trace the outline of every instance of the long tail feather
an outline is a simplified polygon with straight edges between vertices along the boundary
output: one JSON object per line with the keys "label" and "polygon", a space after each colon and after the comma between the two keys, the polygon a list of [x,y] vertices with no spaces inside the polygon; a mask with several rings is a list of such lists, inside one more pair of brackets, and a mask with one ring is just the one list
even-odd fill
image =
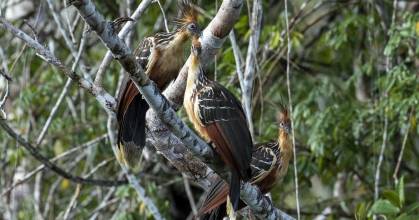
{"label": "long tail feather", "polygon": [[124,154],[124,158],[129,166],[131,167],[135,166],[138,162],[140,158],[141,153],[145,145],[146,136],[145,135],[145,119],[146,113],[149,107],[147,102],[142,98],[140,94],[137,94],[128,107],[124,115],[122,124],[119,128],[119,136],[118,134],[119,141],[122,145],[120,146]]}
{"label": "long tail feather", "polygon": [[234,172],[232,172],[232,174],[230,182],[230,190],[229,195],[232,205],[234,211],[237,211],[239,207],[240,197],[240,178],[238,174]]}

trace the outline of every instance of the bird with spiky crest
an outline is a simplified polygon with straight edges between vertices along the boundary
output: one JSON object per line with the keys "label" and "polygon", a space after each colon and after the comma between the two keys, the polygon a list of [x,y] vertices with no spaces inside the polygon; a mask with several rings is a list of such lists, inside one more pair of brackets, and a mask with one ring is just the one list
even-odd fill
{"label": "bird with spiky crest", "polygon": [[[134,53],[137,60],[144,70],[147,76],[155,83],[158,88],[162,91],[167,87],[169,83],[175,79],[185,61],[184,51],[185,47],[192,36],[200,36],[200,30],[197,24],[197,13],[193,6],[191,1],[185,0],[179,1],[180,15],[175,21],[176,27],[174,31],[167,33],[165,32],[157,33],[153,36],[145,38],[138,46]],[[145,144],[145,116],[149,106],[129,77],[125,77],[118,100],[117,114],[118,130],[118,152],[117,159],[128,167],[135,167],[140,160],[141,154]]]}
{"label": "bird with spiky crest", "polygon": [[193,37],[192,44],[192,51],[190,63],[188,71],[187,83],[184,98],[184,106],[190,120],[201,137],[210,142],[219,156],[231,171],[229,196],[233,207],[236,211],[240,198],[240,184],[242,180],[247,181],[250,177],[251,172],[250,165],[253,144],[244,112],[238,99],[228,90],[220,84],[207,78],[204,73],[202,64],[200,60],[201,49],[201,45],[197,37]]}
{"label": "bird with spiky crest", "polygon": [[183,0],[179,2],[180,14],[180,16],[179,17],[174,19],[174,23],[180,27],[184,26],[191,23],[196,23],[198,18],[198,14],[190,0]]}
{"label": "bird with spiky crest", "polygon": [[[275,184],[280,183],[282,179],[287,173],[289,162],[292,156],[291,129],[291,123],[287,108],[283,105],[281,105],[280,110],[277,114],[278,136],[277,140],[273,142],[258,144],[254,146],[252,154],[251,167],[251,177],[250,182],[255,185],[257,185],[263,194],[268,193],[273,188]],[[226,202],[229,190],[229,185],[224,181],[220,179],[215,182],[207,193],[199,212],[202,216],[201,220],[212,220],[223,219],[227,214]],[[238,207],[242,209],[245,205],[242,201]]]}

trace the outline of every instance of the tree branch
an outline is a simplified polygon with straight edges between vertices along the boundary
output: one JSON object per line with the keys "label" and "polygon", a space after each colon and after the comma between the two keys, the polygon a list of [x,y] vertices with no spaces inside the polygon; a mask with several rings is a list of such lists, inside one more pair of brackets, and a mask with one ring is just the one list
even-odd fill
{"label": "tree branch", "polygon": [[291,89],[290,74],[290,63],[291,47],[292,47],[290,35],[290,27],[288,19],[288,1],[284,0],[285,4],[285,15],[286,29],[287,49],[286,62],[287,60],[286,67],[286,77],[287,91],[289,103],[290,116],[291,122],[291,136],[292,140],[293,160],[294,173],[295,191],[295,195],[297,211],[297,219],[300,220],[300,210],[299,193],[299,189],[297,163],[297,156],[295,140],[295,134],[293,114],[293,106]]}
{"label": "tree branch", "polygon": [[31,155],[46,166],[54,172],[63,177],[74,182],[82,184],[89,184],[108,187],[115,186],[124,185],[122,184],[127,184],[127,180],[119,180],[113,181],[93,179],[88,179],[77,176],[72,175],[56,165],[43,155],[34,147],[27,141],[17,133],[9,126],[5,120],[0,120],[0,125],[6,132],[9,136],[13,138],[27,150],[28,150]]}
{"label": "tree branch", "polygon": [[0,77],[1,75],[0,80],[3,76],[5,78],[6,84],[5,92],[4,93],[3,98],[1,98],[0,105],[0,120],[3,119],[7,119],[7,115],[5,111],[4,112],[4,107],[6,103],[7,99],[9,95],[9,82],[11,79],[7,74],[1,71],[1,68],[0,71]]}
{"label": "tree branch", "polygon": [[[53,158],[50,159],[51,162],[54,162],[75,152],[84,148],[86,148],[95,144],[107,138],[106,134],[98,137],[81,145],[74,147],[69,150],[62,153]],[[2,196],[6,194],[15,188],[19,185],[25,182],[35,175],[36,174],[41,171],[47,166],[43,164],[33,170],[29,172],[22,178],[15,182],[5,190],[4,190],[0,196]]]}
{"label": "tree branch", "polygon": [[[133,28],[136,23],[136,22],[152,2],[152,0],[143,0],[139,5],[132,15],[129,17],[134,21],[132,22],[127,22],[119,32],[118,35],[119,38],[124,39]],[[102,82],[103,75],[108,66],[112,60],[112,52],[108,51],[102,61],[97,72],[94,82],[96,85],[100,86]]]}
{"label": "tree branch", "polygon": [[43,46],[37,41],[22,31],[10,24],[7,20],[0,16],[0,23],[3,28],[11,32],[15,36],[22,40],[28,45],[36,50],[38,56],[47,62],[55,66],[60,70],[67,76],[73,80],[78,83],[81,88],[85,89],[95,97],[103,108],[110,114],[114,114],[116,107],[116,102],[113,96],[112,96],[100,87],[97,86],[87,79],[83,78],[76,74],[76,72],[70,70],[58,59],[53,55],[53,53]]}
{"label": "tree branch", "polygon": [[242,97],[245,111],[247,120],[248,121],[249,129],[253,138],[254,136],[252,117],[252,101],[253,85],[256,73],[256,66],[257,64],[256,55],[259,45],[259,39],[261,31],[262,17],[262,2],[259,0],[253,0],[253,8],[252,15],[250,23],[251,34],[249,39],[249,43],[246,60],[246,64],[244,73],[243,77],[244,77]]}
{"label": "tree branch", "polygon": [[404,152],[406,145],[409,133],[411,126],[412,123],[410,122],[414,109],[411,109],[409,115],[407,119],[407,125],[405,129],[405,133],[403,138],[402,145],[397,161],[397,163],[395,169],[393,173],[393,177],[395,181],[396,185],[398,182],[398,174],[403,157]]}
{"label": "tree branch", "polygon": [[86,69],[86,67],[83,61],[82,59],[81,61],[80,57],[83,51],[82,46],[81,44],[80,48],[78,52],[75,46],[75,45],[71,39],[72,39],[71,34],[71,30],[66,31],[63,24],[62,25],[62,20],[63,20],[59,13],[58,13],[54,7],[52,0],[47,0],[47,3],[52,14],[53,18],[53,19],[62,35],[65,42],[70,51],[72,56],[76,60],[73,65],[76,66],[71,70],[74,71],[78,65],[76,65],[80,62],[81,70],[83,74],[84,77],[88,77],[89,75]]}

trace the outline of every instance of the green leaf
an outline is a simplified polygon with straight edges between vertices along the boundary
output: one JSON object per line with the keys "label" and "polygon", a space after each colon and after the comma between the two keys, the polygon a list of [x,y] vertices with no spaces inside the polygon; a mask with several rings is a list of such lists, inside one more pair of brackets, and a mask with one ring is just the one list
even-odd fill
{"label": "green leaf", "polygon": [[404,178],[403,175],[400,179],[400,180],[397,187],[398,193],[399,195],[400,207],[403,207],[405,201],[404,188]]}
{"label": "green leaf", "polygon": [[400,212],[400,210],[397,206],[393,205],[390,201],[380,199],[374,203],[370,210],[370,214],[379,214],[390,215],[394,215]]}
{"label": "green leaf", "polygon": [[408,215],[405,213],[403,213],[403,214],[396,218],[396,220],[415,220],[419,219],[419,215]]}
{"label": "green leaf", "polygon": [[121,186],[117,188],[116,195],[117,196],[121,198],[125,198],[130,196],[130,191],[129,193],[130,187],[128,186]]}
{"label": "green leaf", "polygon": [[355,215],[355,219],[358,220],[366,220],[367,218],[367,214],[368,214],[367,212],[369,204],[363,203],[359,203],[356,208]]}
{"label": "green leaf", "polygon": [[278,31],[274,33],[272,39],[271,37],[270,46],[271,48],[275,48],[279,46],[280,42],[284,41],[283,40],[280,35],[280,32]]}
{"label": "green leaf", "polygon": [[383,193],[383,197],[388,200],[394,205],[400,208],[401,207],[401,203],[399,199],[399,196],[395,191],[391,190],[385,190]]}

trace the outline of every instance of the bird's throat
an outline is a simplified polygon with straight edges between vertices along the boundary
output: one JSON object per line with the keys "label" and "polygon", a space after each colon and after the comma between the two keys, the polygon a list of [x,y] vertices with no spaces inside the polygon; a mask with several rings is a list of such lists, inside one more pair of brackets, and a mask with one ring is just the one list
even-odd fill
{"label": "bird's throat", "polygon": [[278,139],[280,151],[287,155],[289,158],[292,152],[292,145],[291,140],[289,134],[284,131],[280,130],[279,133]]}
{"label": "bird's throat", "polygon": [[187,82],[189,85],[193,85],[193,84],[198,82],[200,77],[202,77],[201,75],[203,74],[200,67],[200,62],[198,57],[193,55],[191,58],[190,67],[189,65],[188,74]]}

